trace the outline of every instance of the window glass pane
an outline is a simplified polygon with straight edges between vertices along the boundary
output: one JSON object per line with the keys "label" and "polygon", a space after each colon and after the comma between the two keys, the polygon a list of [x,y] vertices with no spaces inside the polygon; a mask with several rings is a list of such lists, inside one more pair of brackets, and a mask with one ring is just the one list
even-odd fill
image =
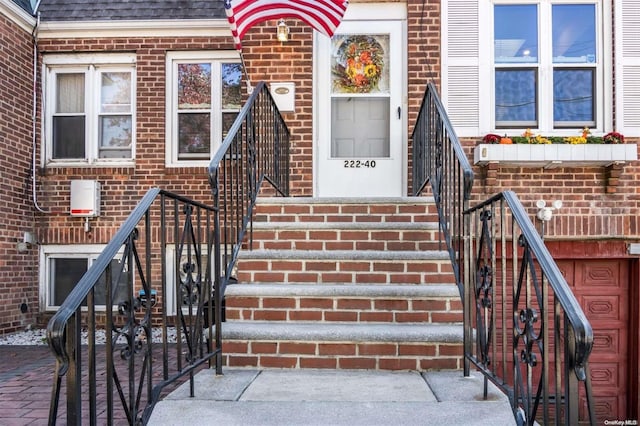
{"label": "window glass pane", "polygon": [[239,114],[235,112],[233,113],[223,113],[222,116],[222,123],[223,127],[222,130],[223,138],[225,137],[235,121],[235,120],[238,115]]}
{"label": "window glass pane", "polygon": [[131,156],[132,130],[132,121],[130,116],[104,116],[100,118],[100,158],[122,158]]}
{"label": "window glass pane", "polygon": [[554,122],[583,122],[587,124],[594,122],[594,69],[555,69],[553,74],[554,78]]}
{"label": "window glass pane", "polygon": [[59,116],[53,116],[53,159],[72,159],[85,158],[85,116],[73,116],[69,117]]}
{"label": "window glass pane", "polygon": [[334,97],[332,101],[331,111],[332,115],[331,128],[331,158],[365,158],[369,157],[388,158],[390,154],[389,121],[390,113],[389,98],[360,97],[356,98]]}
{"label": "window glass pane", "polygon": [[56,113],[84,113],[84,74],[80,73],[75,74],[57,74],[56,79],[56,89],[57,93],[56,106]]}
{"label": "window glass pane", "polygon": [[211,131],[210,120],[210,114],[206,113],[183,113],[178,115],[178,137],[179,147],[178,154],[179,158],[198,158],[209,157],[211,143],[210,138]]}
{"label": "window glass pane", "polygon": [[512,125],[523,127],[536,125],[537,118],[536,109],[537,111],[536,102],[537,82],[535,69],[504,69],[500,70],[496,70],[495,76],[496,84],[495,95],[496,103],[495,112],[497,125],[505,125],[505,122],[516,122]]}
{"label": "window glass pane", "polygon": [[532,63],[538,61],[538,28],[537,5],[498,5],[494,7],[494,36],[495,58],[495,63]]}
{"label": "window glass pane", "polygon": [[564,5],[553,5],[552,10],[553,58],[554,63],[594,63],[596,59],[595,5],[591,4],[566,4]]}
{"label": "window glass pane", "polygon": [[200,64],[178,64],[178,109],[209,109],[211,106],[211,64],[205,63]]}
{"label": "window glass pane", "polygon": [[101,82],[101,112],[131,112],[131,73],[125,72],[103,72]]}
{"label": "window glass pane", "polygon": [[222,109],[240,109],[242,102],[241,86],[242,70],[241,64],[237,63],[222,63]]}
{"label": "window glass pane", "polygon": [[[128,300],[128,289],[129,274],[126,263],[123,265],[118,259],[114,259],[111,261],[112,301],[112,306],[116,306],[120,303]],[[95,305],[106,305],[106,271],[101,276],[98,283],[95,288]]]}
{"label": "window glass pane", "polygon": [[87,270],[88,262],[87,258],[50,258],[50,275],[49,279],[51,292],[51,298],[54,306],[60,306]]}

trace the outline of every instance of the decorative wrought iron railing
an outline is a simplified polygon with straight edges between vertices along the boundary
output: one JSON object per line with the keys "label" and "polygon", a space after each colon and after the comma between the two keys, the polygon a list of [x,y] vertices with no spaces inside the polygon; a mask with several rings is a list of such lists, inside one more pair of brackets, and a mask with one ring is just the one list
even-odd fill
{"label": "decorative wrought iron railing", "polygon": [[251,95],[239,114],[209,166],[209,178],[216,210],[216,222],[220,224],[221,242],[219,257],[222,261],[222,282],[221,286],[223,296],[227,285],[233,278],[237,256],[244,243],[252,243],[252,215],[257,196],[264,181],[268,181],[279,195],[289,196],[290,156],[290,133],[265,83],[260,81],[254,89]]}
{"label": "decorative wrought iron railing", "polygon": [[464,295],[466,343],[465,356],[490,380],[505,392],[510,398],[518,424],[575,424],[586,421],[596,422],[587,361],[593,346],[593,333],[589,322],[518,198],[513,192],[505,191],[464,212],[470,219],[464,238],[467,245],[464,258],[470,278]]}
{"label": "decorative wrought iron railing", "polygon": [[427,184],[431,184],[432,192],[439,215],[439,225],[446,242],[456,281],[461,297],[465,291],[459,255],[462,251],[460,235],[463,229],[463,212],[468,208],[474,176],[473,171],[437,94],[437,90],[433,83],[429,83],[412,133],[413,147],[412,165],[413,179],[413,195],[418,196],[423,192]]}
{"label": "decorative wrought iron railing", "polygon": [[[47,331],[49,344],[56,358],[49,422],[53,426],[59,419],[67,424],[146,424],[159,398],[186,376],[190,377],[190,394],[194,394],[194,374],[200,366],[215,366],[217,375],[222,373],[221,324],[224,318],[223,304],[224,290],[232,278],[236,257],[248,234],[250,245],[253,207],[263,181],[269,181],[280,195],[289,195],[289,132],[265,84],[260,82],[243,107],[209,166],[209,177],[214,201],[213,207],[158,189],[152,189],[147,193],[49,322]],[[61,409],[62,395],[66,405]],[[162,370],[153,367],[161,363]]]}
{"label": "decorative wrought iron railing", "polygon": [[193,394],[193,376],[198,367],[211,364],[214,356],[219,367],[221,359],[221,346],[215,338],[213,328],[206,325],[212,317],[218,327],[221,321],[220,282],[213,273],[211,253],[217,245],[214,218],[216,209],[159,189],[150,189],[93,264],[76,285],[47,325],[48,342],[56,358],[49,422],[50,426],[59,421],[65,424],[145,424],[161,394],[183,377],[189,377]]}
{"label": "decorative wrought iron railing", "polygon": [[588,360],[593,344],[593,331],[580,306],[516,195],[511,192],[503,192],[469,209],[469,204],[473,175],[467,159],[439,100],[434,86],[429,84],[413,135],[414,153],[413,178],[414,195],[419,195],[429,182],[439,212],[441,231],[449,252],[464,305],[464,337],[465,375],[469,374],[471,363],[485,376],[485,396],[489,380],[508,395],[517,424],[577,424],[581,422],[596,423],[588,366]]}

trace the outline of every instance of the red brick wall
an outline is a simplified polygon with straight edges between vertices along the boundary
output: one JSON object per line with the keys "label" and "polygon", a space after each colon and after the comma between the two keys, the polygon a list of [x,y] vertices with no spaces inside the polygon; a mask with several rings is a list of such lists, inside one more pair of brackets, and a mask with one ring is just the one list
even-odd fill
{"label": "red brick wall", "polygon": [[[17,242],[23,240],[24,231],[33,231],[34,208],[31,202],[31,186],[30,182],[32,134],[32,52],[30,35],[0,14],[0,43],[2,50],[0,58],[0,215],[2,222],[0,229],[0,334],[15,331],[32,323],[38,310],[38,298],[37,247],[33,246],[23,253],[18,253]],[[23,314],[19,306],[25,302],[28,311]]]}
{"label": "red brick wall", "polygon": [[[474,200],[487,199],[490,195],[506,190],[514,190],[533,219],[537,210],[535,206],[536,201],[542,199],[549,205],[553,200],[562,200],[563,207],[555,212],[552,220],[548,223],[545,233],[547,239],[562,238],[591,239],[595,238],[636,240],[640,238],[640,201],[638,181],[640,177],[640,163],[634,162],[623,166],[605,167],[565,167],[553,169],[487,166],[474,168],[476,179],[474,186]],[[476,141],[470,141],[466,143],[470,160],[473,160],[473,147]]]}

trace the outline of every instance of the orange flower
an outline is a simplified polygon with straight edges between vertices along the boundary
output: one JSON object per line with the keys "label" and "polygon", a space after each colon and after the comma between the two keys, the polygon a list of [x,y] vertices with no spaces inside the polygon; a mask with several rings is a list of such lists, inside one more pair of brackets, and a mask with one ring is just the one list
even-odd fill
{"label": "orange flower", "polygon": [[354,81],[357,87],[358,86],[362,86],[367,83],[367,80],[365,76],[361,74],[357,74],[359,75],[356,75]]}
{"label": "orange flower", "polygon": [[362,51],[360,55],[360,61],[361,61],[366,64],[372,63],[371,62],[371,55],[369,51]]}

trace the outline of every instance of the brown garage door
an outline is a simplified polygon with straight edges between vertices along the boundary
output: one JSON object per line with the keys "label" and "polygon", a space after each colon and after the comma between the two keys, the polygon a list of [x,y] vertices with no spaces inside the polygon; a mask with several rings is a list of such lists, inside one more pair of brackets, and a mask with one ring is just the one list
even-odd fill
{"label": "brown garage door", "polygon": [[596,413],[599,421],[622,419],[627,419],[627,395],[629,376],[628,352],[629,347],[630,299],[629,289],[630,261],[626,259],[600,259],[596,260],[556,260],[567,281],[571,286],[594,330],[594,346],[590,361],[590,369],[594,394],[596,401]]}

